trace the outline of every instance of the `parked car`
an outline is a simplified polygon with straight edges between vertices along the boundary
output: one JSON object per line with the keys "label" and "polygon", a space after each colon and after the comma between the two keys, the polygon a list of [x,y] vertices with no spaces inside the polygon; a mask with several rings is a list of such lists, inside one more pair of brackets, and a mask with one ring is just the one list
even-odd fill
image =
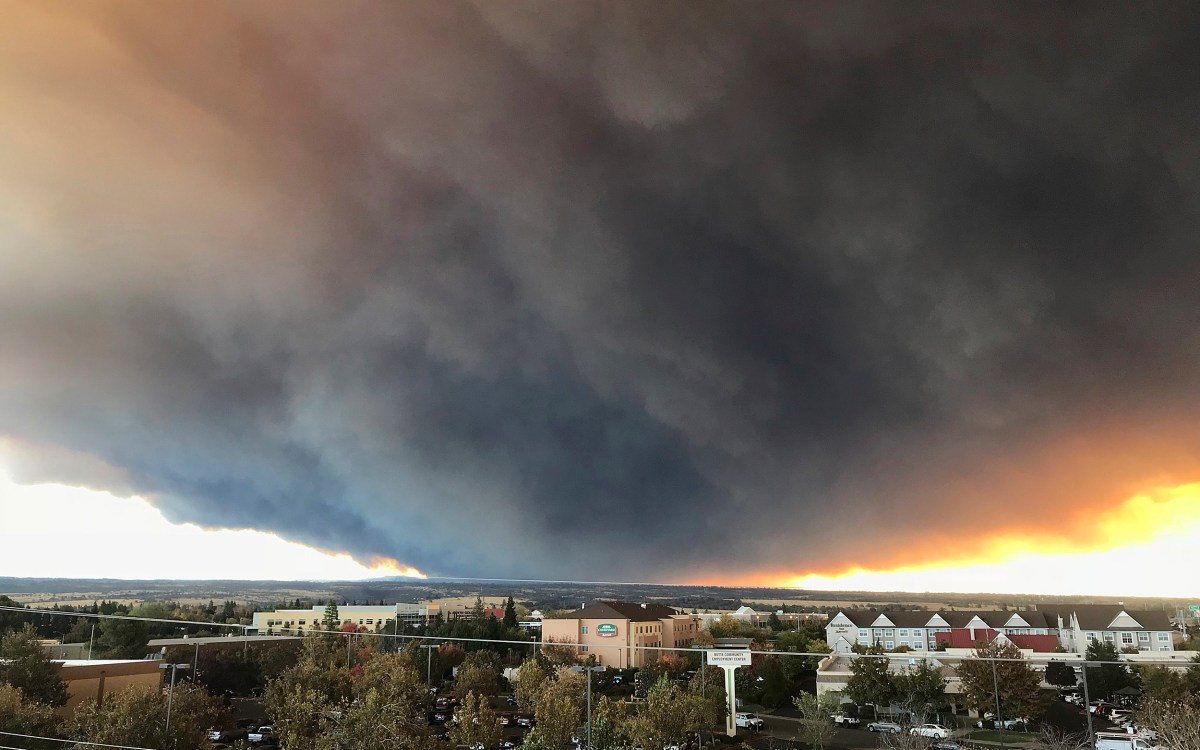
{"label": "parked car", "polygon": [[524,714],[517,717],[517,725],[524,727],[531,727],[535,725],[534,717],[530,715]]}
{"label": "parked car", "polygon": [[737,713],[735,716],[735,723],[737,727],[746,728],[756,732],[763,730],[764,721],[755,714],[749,713]]}
{"label": "parked car", "polygon": [[909,734],[915,736],[920,736],[938,739],[944,739],[949,738],[950,730],[942,725],[928,723],[913,727],[909,730]]}
{"label": "parked car", "polygon": [[1107,720],[1114,724],[1119,726],[1125,722],[1130,721],[1131,712],[1124,710],[1113,710],[1106,716]]}
{"label": "parked car", "polygon": [[224,736],[224,732],[219,729],[209,729],[207,732],[208,739],[212,742],[218,742],[222,740]]}
{"label": "parked car", "polygon": [[902,727],[897,723],[885,721],[874,721],[867,724],[867,729],[872,732],[895,733],[902,733]]}
{"label": "parked car", "polygon": [[834,723],[840,726],[854,726],[856,727],[860,725],[860,721],[857,717],[853,717],[842,714],[834,714],[831,718]]}
{"label": "parked car", "polygon": [[247,741],[252,744],[264,744],[273,738],[273,727],[269,725],[263,725],[248,733]]}
{"label": "parked car", "polygon": [[963,750],[961,745],[958,743],[948,739],[944,739],[940,740],[936,740],[930,743],[929,750]]}

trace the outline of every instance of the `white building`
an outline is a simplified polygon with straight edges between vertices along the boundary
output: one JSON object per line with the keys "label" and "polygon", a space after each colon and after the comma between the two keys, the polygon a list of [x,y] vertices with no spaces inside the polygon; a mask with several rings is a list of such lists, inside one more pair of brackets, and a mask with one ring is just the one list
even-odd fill
{"label": "white building", "polygon": [[1071,653],[1084,654],[1089,643],[1097,640],[1111,643],[1119,650],[1132,647],[1141,652],[1173,651],[1172,628],[1166,612],[1126,610],[1119,605],[1050,605],[1022,611],[916,611],[842,610],[830,619],[826,627],[827,643],[834,652],[849,653],[855,645],[869,647],[877,645],[888,651],[903,647],[916,651],[937,651],[943,642],[949,647],[962,647],[981,641],[991,642],[997,634],[1007,636],[1019,647],[1038,652],[1052,651],[1058,645]]}

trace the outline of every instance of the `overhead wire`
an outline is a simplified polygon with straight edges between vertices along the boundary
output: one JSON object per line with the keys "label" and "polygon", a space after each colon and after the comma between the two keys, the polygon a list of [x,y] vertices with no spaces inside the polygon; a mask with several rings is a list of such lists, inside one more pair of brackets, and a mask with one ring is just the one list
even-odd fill
{"label": "overhead wire", "polygon": [[[86,741],[34,735],[0,731],[0,735],[39,740],[43,740],[64,743],[110,748],[117,750],[159,750],[156,748],[149,748],[137,746],[130,746]],[[11,748],[6,746],[0,745],[0,750],[29,750],[26,748]]]}

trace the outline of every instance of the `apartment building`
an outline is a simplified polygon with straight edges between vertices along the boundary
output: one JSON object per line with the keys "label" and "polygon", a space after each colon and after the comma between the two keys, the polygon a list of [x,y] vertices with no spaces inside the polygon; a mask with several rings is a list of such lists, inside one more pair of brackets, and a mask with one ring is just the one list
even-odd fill
{"label": "apartment building", "polygon": [[[765,613],[759,612],[748,606],[742,606],[735,610],[729,611],[707,611],[698,614],[706,629],[723,617],[727,617],[762,628],[768,628],[772,613]],[[789,613],[782,610],[777,610],[773,613],[785,627],[793,629],[807,625],[823,625],[829,617],[826,613],[807,612],[803,613]]]}
{"label": "apartment building", "polygon": [[1083,654],[1091,641],[1100,640],[1112,643],[1120,650],[1132,646],[1141,651],[1173,651],[1170,621],[1165,612],[1127,610],[1119,605],[1050,605],[1022,611],[993,610],[989,611],[912,611],[842,610],[830,619],[826,627],[827,643],[835,652],[848,653],[857,645],[868,647],[877,645],[888,651],[904,646],[914,651],[936,651],[942,643],[959,645],[965,642],[992,641],[997,634],[1007,636],[1021,647],[1020,641],[1038,651],[1044,651],[1049,640],[1038,636],[1052,636],[1066,652]]}
{"label": "apartment building", "polygon": [[599,602],[554,619],[542,620],[542,641],[578,644],[581,655],[594,656],[600,665],[618,668],[640,667],[659,656],[659,649],[690,647],[702,628],[702,621],[698,616],[679,613],[676,609],[661,604],[620,602]]}

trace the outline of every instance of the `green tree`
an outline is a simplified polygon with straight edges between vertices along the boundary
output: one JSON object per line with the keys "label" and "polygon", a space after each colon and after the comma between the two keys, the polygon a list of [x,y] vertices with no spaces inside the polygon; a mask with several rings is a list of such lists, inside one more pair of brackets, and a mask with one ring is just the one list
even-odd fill
{"label": "green tree", "polygon": [[1126,665],[1118,663],[1119,654],[1114,644],[1101,641],[1093,641],[1088,647],[1084,659],[1089,662],[1109,662],[1087,667],[1085,673],[1089,694],[1095,698],[1111,699],[1115,692],[1133,684],[1133,677]]}
{"label": "green tree", "polygon": [[490,699],[485,695],[472,692],[466,694],[454,716],[450,734],[451,741],[458,745],[465,745],[469,747],[481,745],[485,748],[491,748],[497,745],[502,737],[502,730],[499,725],[497,716],[490,706]]}
{"label": "green tree", "polygon": [[890,669],[890,661],[887,657],[881,656],[882,652],[878,647],[872,647],[867,654],[854,658],[850,665],[851,675],[847,682],[845,695],[857,704],[870,704],[877,707],[888,707],[896,698],[896,687]]}
{"label": "green tree", "polygon": [[757,671],[757,675],[761,680],[761,702],[763,706],[770,708],[776,708],[786,702],[790,697],[790,683],[777,657],[768,656],[763,661]]}
{"label": "green tree", "polygon": [[55,706],[65,705],[67,698],[66,684],[61,680],[59,666],[52,661],[48,652],[40,645],[38,635],[32,625],[26,623],[22,628],[7,635],[0,639],[0,684],[6,684],[21,690],[26,701]]}
{"label": "green tree", "polygon": [[1041,678],[1028,664],[1017,647],[1010,643],[1001,644],[981,644],[976,650],[975,659],[963,659],[958,668],[963,698],[968,707],[981,711],[996,711],[998,686],[1000,718],[1039,717],[1044,707],[1040,695]]}
{"label": "green tree", "polygon": [[166,725],[168,695],[166,691],[140,686],[106,694],[103,704],[88,700],[78,708],[68,731],[69,737],[77,742],[114,744],[162,748],[173,750],[207,750],[208,744],[205,729],[222,723],[223,711],[216,699],[210,697],[202,688],[185,683],[177,683],[173,690],[170,729]]}
{"label": "green tree", "polygon": [[341,625],[341,620],[338,606],[334,600],[330,599],[327,603],[322,619],[321,628],[325,632],[325,641],[332,641],[336,639],[334,632],[339,630]]}
{"label": "green tree", "polygon": [[893,677],[893,681],[895,688],[896,702],[912,714],[916,723],[924,723],[925,719],[947,707],[949,703],[946,697],[946,681],[939,668],[933,666],[924,659]]}
{"label": "green tree", "polygon": [[1062,688],[1067,687],[1075,687],[1078,683],[1078,678],[1073,667],[1064,662],[1052,660],[1047,665],[1045,675],[1045,681],[1049,684]]}
{"label": "green tree", "polygon": [[1158,665],[1145,665],[1139,667],[1142,694],[1144,699],[1156,698],[1167,701],[1174,700],[1181,700],[1187,697],[1189,693],[1184,675],[1164,666]]}
{"label": "green tree", "polygon": [[500,664],[498,655],[494,652],[485,650],[469,652],[459,669],[455,681],[455,694],[461,698],[472,692],[488,696],[495,695],[498,691],[498,683],[500,672]]}
{"label": "green tree", "polygon": [[120,659],[139,659],[145,657],[148,651],[149,629],[147,623],[135,620],[117,619],[106,619],[101,621],[100,632],[96,642],[96,651],[103,656]]}
{"label": "green tree", "polygon": [[472,608],[472,621],[476,623],[482,623],[485,619],[485,608],[480,595],[477,598]]}
{"label": "green tree", "polygon": [[784,630],[784,624],[778,616],[776,612],[771,612],[768,618],[767,625],[772,632],[778,633]]}
{"label": "green tree", "polygon": [[627,731],[633,747],[650,748],[660,748],[673,744],[683,744],[686,733],[694,721],[695,702],[676,685],[664,676],[648,690],[646,700],[640,711],[629,722]]}
{"label": "green tree", "polygon": [[808,745],[814,750],[822,750],[836,734],[837,729],[830,719],[838,710],[841,702],[840,696],[830,691],[820,696],[806,692],[802,692],[792,701],[800,715],[797,734],[797,738]]}
{"label": "green tree", "polygon": [[[41,736],[42,737],[59,737],[60,723],[53,707],[44,704],[25,701],[21,689],[9,685],[0,685],[0,732]],[[29,750],[49,750],[60,747],[61,743],[48,740],[29,740],[22,738],[8,736],[1,739],[0,744],[25,748]]]}
{"label": "green tree", "polygon": [[612,699],[604,694],[593,700],[591,736],[593,750],[616,750],[628,747],[628,736],[626,730],[628,719],[627,709],[625,701]]}
{"label": "green tree", "polygon": [[728,714],[727,696],[724,685],[724,672],[720,667],[704,666],[693,677],[688,686],[689,698],[696,715],[696,730],[715,731],[724,727]]}
{"label": "green tree", "polygon": [[514,600],[511,594],[507,600],[504,608],[503,625],[507,630],[518,627],[518,618]]}

